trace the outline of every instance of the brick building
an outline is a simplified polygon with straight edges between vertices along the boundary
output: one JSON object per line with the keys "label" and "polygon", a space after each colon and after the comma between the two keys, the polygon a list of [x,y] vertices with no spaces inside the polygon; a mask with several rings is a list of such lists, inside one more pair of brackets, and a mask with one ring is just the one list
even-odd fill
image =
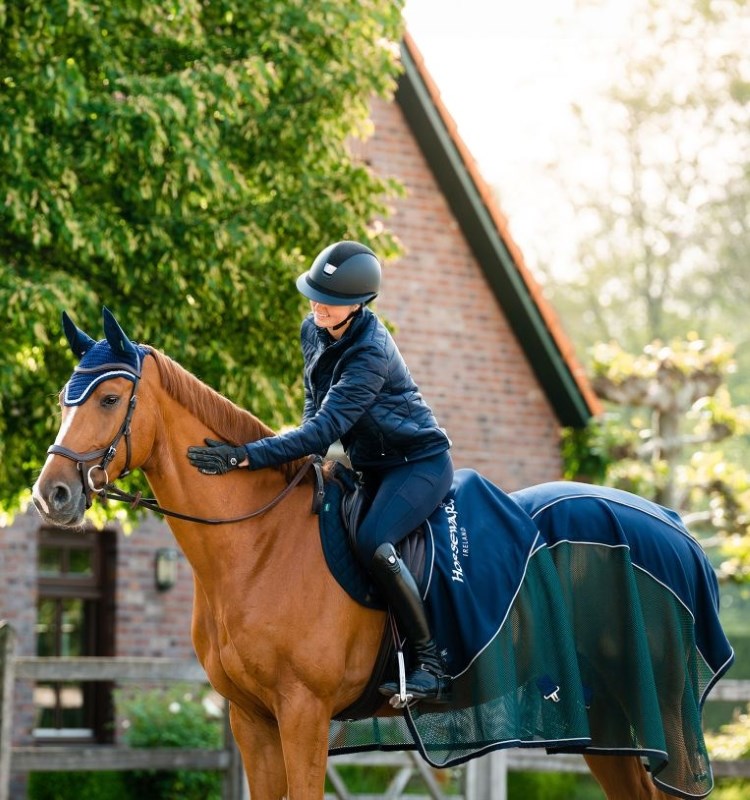
{"label": "brick building", "polygon": [[[394,324],[396,340],[424,394],[453,440],[456,466],[472,466],[507,490],[560,477],[559,426],[582,426],[599,406],[553,313],[526,268],[502,216],[448,115],[412,41],[406,36],[402,48],[405,70],[394,102],[375,101],[372,108],[375,135],[357,151],[379,173],[399,178],[408,192],[395,206],[389,225],[403,243],[406,255],[396,264],[387,265],[377,310]],[[189,636],[192,588],[190,571],[164,522],[152,518],[127,537],[120,529],[74,534],[42,528],[39,517],[31,510],[5,527],[0,538],[0,617],[9,620],[17,631],[20,654],[108,655],[193,657]],[[17,742],[104,739],[112,734],[106,723],[108,704],[94,686],[19,686],[13,725]],[[158,553],[177,558],[177,581],[172,589],[159,590],[155,574]]]}

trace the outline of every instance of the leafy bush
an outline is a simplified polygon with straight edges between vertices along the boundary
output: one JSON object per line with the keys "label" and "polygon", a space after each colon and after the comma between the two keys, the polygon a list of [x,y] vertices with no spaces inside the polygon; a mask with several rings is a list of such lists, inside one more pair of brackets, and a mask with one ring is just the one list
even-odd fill
{"label": "leafy bush", "polygon": [[[750,704],[743,713],[736,712],[732,721],[720,727],[718,733],[706,733],[706,741],[712,758],[730,761],[734,761],[750,757]],[[717,782],[717,788],[712,796],[719,800],[744,800],[748,795],[748,781],[735,779],[724,779]]]}
{"label": "leafy bush", "polygon": [[131,800],[131,796],[123,781],[123,774],[116,772],[44,772],[42,773],[32,773],[29,778],[28,789],[28,800],[103,800]]}
{"label": "leafy bush", "polygon": [[748,793],[748,783],[746,780],[734,779],[721,779],[716,782],[716,787],[714,791],[711,795],[711,800],[746,800]]}
{"label": "leafy bush", "polygon": [[527,800],[569,800],[574,797],[578,800],[598,800],[602,797],[601,790],[593,777],[566,773],[518,772],[508,772],[508,796],[523,798]]}
{"label": "leafy bush", "polygon": [[[336,772],[350,793],[357,795],[384,795],[391,790],[391,784],[399,775],[401,767],[385,765],[346,764],[336,766]],[[463,772],[456,769],[445,769],[433,770],[433,776],[440,786],[442,792],[446,795],[452,795],[459,794],[461,790],[460,782]],[[419,794],[424,795],[426,791],[424,780],[418,772],[414,771],[404,789],[405,794]],[[334,786],[327,777],[324,790],[329,794],[334,792]]]}
{"label": "leafy bush", "polygon": [[712,758],[732,761],[750,757],[750,704],[743,713],[738,713],[731,722],[722,726],[718,733],[706,733],[706,741]]}
{"label": "leafy bush", "polygon": [[[222,734],[223,729],[221,712],[211,699],[209,689],[177,685],[169,688],[149,690],[121,690],[116,693],[118,716],[122,717],[125,741],[132,747],[159,748],[164,747],[220,749],[223,743]],[[219,800],[221,793],[222,774],[217,771],[171,770],[128,771],[122,778],[134,798],[148,798],[152,800]]]}

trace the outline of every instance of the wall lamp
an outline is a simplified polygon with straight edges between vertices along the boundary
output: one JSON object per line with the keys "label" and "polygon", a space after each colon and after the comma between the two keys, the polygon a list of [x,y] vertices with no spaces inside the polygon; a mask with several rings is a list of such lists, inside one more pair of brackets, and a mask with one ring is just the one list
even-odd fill
{"label": "wall lamp", "polygon": [[174,548],[161,548],[156,551],[155,558],[155,585],[157,590],[162,592],[170,590],[175,586],[177,579],[178,557],[178,551]]}

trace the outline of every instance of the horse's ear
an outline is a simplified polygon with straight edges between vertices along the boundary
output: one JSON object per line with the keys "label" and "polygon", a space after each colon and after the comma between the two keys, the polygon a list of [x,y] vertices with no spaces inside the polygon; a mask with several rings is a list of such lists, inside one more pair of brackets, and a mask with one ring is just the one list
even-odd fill
{"label": "horse's ear", "polygon": [[135,346],[129,339],[122,329],[112,313],[105,307],[103,307],[103,326],[106,339],[115,354],[127,358],[137,357],[137,352]]}
{"label": "horse's ear", "polygon": [[80,360],[89,349],[94,346],[95,340],[78,328],[67,313],[63,311],[62,315],[63,329],[68,342],[73,352]]}

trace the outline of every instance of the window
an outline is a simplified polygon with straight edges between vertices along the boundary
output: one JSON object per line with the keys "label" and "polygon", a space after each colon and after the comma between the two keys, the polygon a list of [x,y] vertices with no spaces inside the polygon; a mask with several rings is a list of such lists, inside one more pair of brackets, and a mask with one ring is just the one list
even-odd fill
{"label": "window", "polygon": [[[38,552],[38,587],[36,649],[38,656],[74,657],[113,654],[114,547],[116,539],[112,532],[71,532],[52,529],[41,529]],[[98,682],[40,682],[35,685],[34,698],[36,714],[34,735],[38,741],[111,741],[111,686]]]}

